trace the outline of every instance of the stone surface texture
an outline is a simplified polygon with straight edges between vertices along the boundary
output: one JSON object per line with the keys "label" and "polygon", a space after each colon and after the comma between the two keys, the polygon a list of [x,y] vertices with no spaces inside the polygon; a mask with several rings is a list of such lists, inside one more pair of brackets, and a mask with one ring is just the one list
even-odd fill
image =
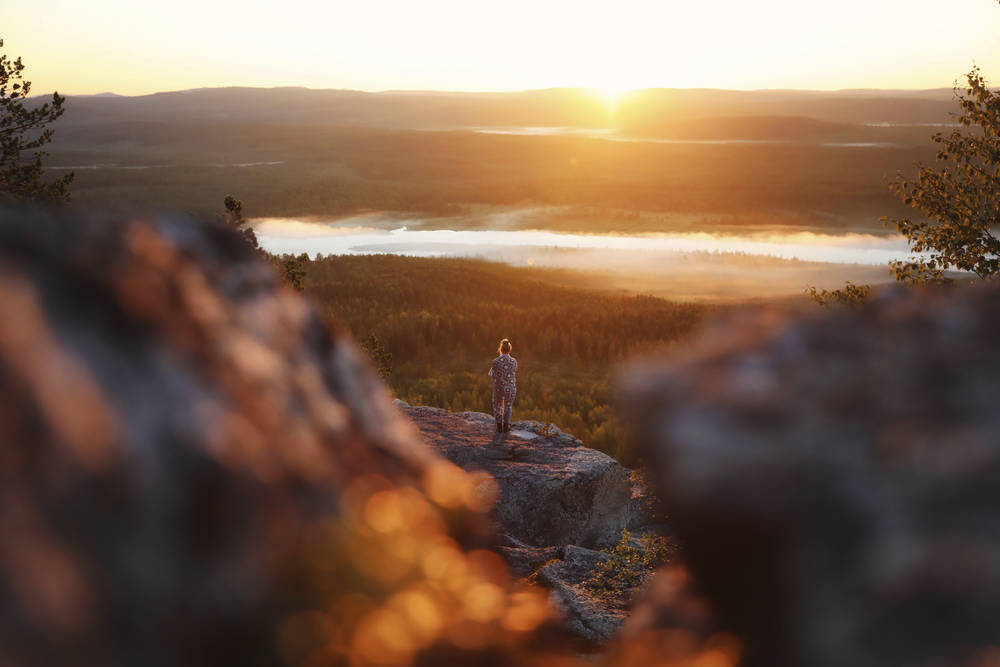
{"label": "stone surface texture", "polygon": [[396,404],[410,418],[431,446],[451,461],[469,472],[484,471],[499,484],[499,496],[492,513],[501,542],[494,550],[504,558],[516,576],[530,577],[549,588],[551,601],[561,611],[567,628],[574,634],[596,644],[604,644],[624,622],[627,610],[621,605],[587,593],[578,585],[587,577],[595,564],[608,556],[595,549],[617,544],[625,528],[634,529],[653,521],[627,469],[603,453],[584,447],[582,442],[554,426],[533,421],[514,422],[509,433],[497,433],[491,416],[474,412],[453,412],[425,406],[409,406],[397,399]]}
{"label": "stone surface texture", "polygon": [[436,451],[465,470],[483,470],[499,484],[500,495],[493,512],[500,532],[534,548],[572,544],[588,547],[604,547],[616,543],[633,514],[630,471],[602,452],[585,447],[581,441],[551,425],[532,421],[513,422],[510,433],[497,433],[491,416],[475,412],[453,412],[425,406],[412,407],[397,401],[399,407]]}
{"label": "stone surface texture", "polygon": [[581,585],[591,574],[598,564],[611,558],[607,553],[571,545],[564,548],[560,559],[548,563],[538,569],[537,578],[551,588],[551,598],[566,618],[568,627],[573,633],[596,644],[604,644],[614,636],[627,618],[627,608],[616,599],[598,596],[589,592]]}

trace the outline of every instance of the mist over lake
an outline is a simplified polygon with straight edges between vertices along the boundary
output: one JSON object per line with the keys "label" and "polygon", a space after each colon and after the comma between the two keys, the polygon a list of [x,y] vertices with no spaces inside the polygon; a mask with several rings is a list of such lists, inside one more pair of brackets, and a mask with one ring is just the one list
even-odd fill
{"label": "mist over lake", "polygon": [[735,253],[789,260],[845,264],[883,265],[908,255],[906,241],[898,235],[884,237],[853,233],[838,235],[803,232],[746,236],[700,233],[678,233],[627,235],[615,234],[576,234],[537,230],[479,230],[411,229],[405,223],[393,228],[384,228],[310,222],[292,219],[268,218],[255,221],[254,226],[261,244],[270,252],[314,255],[345,254],[397,254],[411,256],[481,257],[516,250],[529,254],[540,249],[561,249],[627,251],[649,254],[706,253]]}
{"label": "mist over lake", "polygon": [[626,234],[593,234],[510,228],[539,214],[532,208],[487,216],[491,229],[443,229],[426,227],[441,224],[444,220],[371,213],[326,223],[288,218],[264,218],[253,221],[261,246],[272,253],[316,256],[389,254],[418,257],[459,257],[484,259],[511,265],[568,269],[589,276],[593,287],[650,293],[665,297],[708,300],[798,295],[809,285],[830,288],[843,284],[844,279],[873,283],[888,282],[887,263],[908,256],[905,240],[897,235],[878,236],[864,233],[831,234],[795,231],[773,231],[741,234],[690,232]]}

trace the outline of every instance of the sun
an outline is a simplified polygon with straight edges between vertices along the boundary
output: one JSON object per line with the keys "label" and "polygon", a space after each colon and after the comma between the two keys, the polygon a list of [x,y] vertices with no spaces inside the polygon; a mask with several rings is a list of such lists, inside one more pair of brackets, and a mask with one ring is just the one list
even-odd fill
{"label": "sun", "polygon": [[617,110],[623,96],[632,90],[631,88],[619,85],[599,85],[597,86],[592,86],[591,89],[596,97],[600,99],[604,104],[609,113],[613,113]]}

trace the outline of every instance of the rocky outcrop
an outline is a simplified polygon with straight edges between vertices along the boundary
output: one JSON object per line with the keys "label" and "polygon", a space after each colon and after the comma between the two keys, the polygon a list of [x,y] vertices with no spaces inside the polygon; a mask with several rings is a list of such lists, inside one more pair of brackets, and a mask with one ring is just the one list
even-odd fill
{"label": "rocky outcrop", "polygon": [[552,425],[533,421],[514,422],[509,433],[496,433],[493,419],[484,413],[450,411],[424,406],[413,407],[397,401],[398,405],[436,451],[465,470],[484,470],[498,483],[500,496],[492,512],[500,532],[533,547],[558,546],[571,544],[589,547],[614,545],[635,514],[629,471],[607,455],[584,446],[582,442]]}
{"label": "rocky outcrop", "polygon": [[679,600],[691,607],[691,593],[702,593],[714,610],[717,627],[739,636],[746,666],[790,665],[839,666],[994,664],[1000,632],[1000,420],[1000,285],[990,284],[974,289],[886,291],[858,310],[816,311],[806,318],[762,312],[719,326],[670,362],[635,367],[625,382],[623,404],[685,552],[697,585],[687,591],[668,584],[641,606],[621,639],[623,648],[659,622],[677,628]]}
{"label": "rocky outcrop", "polygon": [[586,590],[581,584],[592,575],[596,566],[611,559],[609,554],[572,545],[568,545],[563,549],[559,559],[546,564],[537,570],[537,579],[551,588],[551,599],[561,611],[568,628],[575,634],[597,644],[603,644],[613,637],[627,618],[627,608],[618,597],[596,595]]}
{"label": "rocky outcrop", "polygon": [[513,588],[501,558],[480,548],[495,541],[483,514],[493,499],[480,493],[474,479],[440,457],[393,408],[386,391],[351,341],[329,328],[298,294],[283,286],[241,238],[223,228],[170,217],[115,219],[25,210],[0,211],[0,476],[0,662],[6,665],[174,665],[479,664],[525,664],[522,646],[547,616],[545,597]]}
{"label": "rocky outcrop", "polygon": [[494,550],[503,557],[516,575],[532,577],[550,588],[552,603],[561,610],[567,628],[575,634],[597,644],[607,642],[627,616],[623,605],[587,593],[579,586],[598,562],[609,556],[587,547],[605,547],[618,543],[623,529],[654,521],[630,476],[631,472],[603,453],[584,447],[582,442],[552,425],[533,421],[514,422],[509,433],[497,434],[491,416],[474,412],[455,413],[431,407],[414,407],[397,400],[397,404],[438,452],[467,471],[485,471],[498,483],[499,495],[492,513],[502,540]]}
{"label": "rocky outcrop", "polygon": [[500,534],[499,539],[499,544],[494,546],[494,550],[502,556],[515,576],[526,578],[535,575],[540,567],[550,561],[562,559],[565,547],[561,546],[535,547],[525,544],[506,534]]}

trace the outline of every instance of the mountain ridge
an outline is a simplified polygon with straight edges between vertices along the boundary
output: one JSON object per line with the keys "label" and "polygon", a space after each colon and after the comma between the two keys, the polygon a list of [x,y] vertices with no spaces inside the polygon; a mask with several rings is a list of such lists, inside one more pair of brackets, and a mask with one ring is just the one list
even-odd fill
{"label": "mountain ridge", "polygon": [[145,120],[158,122],[201,121],[214,118],[234,122],[287,122],[420,129],[454,129],[473,126],[548,126],[629,128],[720,116],[795,115],[833,122],[942,122],[954,106],[951,89],[932,89],[924,91],[814,91],[782,90],[740,91],[717,89],[647,89],[623,93],[613,98],[589,88],[559,88],[506,92],[422,91],[364,91],[348,89],[314,89],[302,87],[248,87],[234,86],[159,92],[135,96],[68,96],[70,111],[61,122],[62,126],[107,121]]}

